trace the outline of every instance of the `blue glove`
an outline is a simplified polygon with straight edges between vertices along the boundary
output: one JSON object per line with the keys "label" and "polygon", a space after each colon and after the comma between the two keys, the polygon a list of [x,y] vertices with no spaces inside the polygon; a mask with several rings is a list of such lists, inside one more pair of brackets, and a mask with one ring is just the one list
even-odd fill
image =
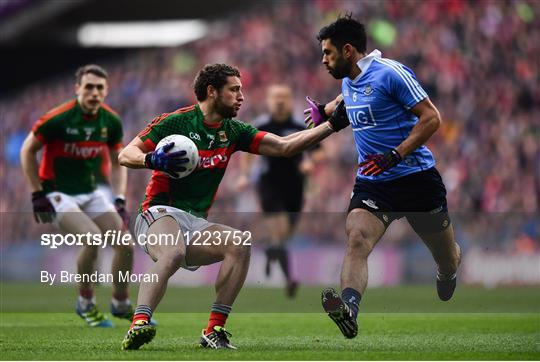
{"label": "blue glove", "polygon": [[152,152],[146,154],[145,159],[145,166],[150,169],[164,172],[174,178],[178,178],[176,172],[182,172],[186,170],[186,167],[182,166],[190,160],[187,158],[181,158],[187,154],[185,150],[170,153],[166,153],[175,146],[173,141]]}

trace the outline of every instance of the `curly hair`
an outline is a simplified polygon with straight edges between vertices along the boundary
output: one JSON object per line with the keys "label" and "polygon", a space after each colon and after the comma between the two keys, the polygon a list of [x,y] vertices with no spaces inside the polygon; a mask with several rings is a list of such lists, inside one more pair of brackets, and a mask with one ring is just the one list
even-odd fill
{"label": "curly hair", "polygon": [[322,28],[317,36],[317,40],[320,42],[328,38],[334,46],[335,45],[338,50],[341,50],[345,44],[351,44],[359,52],[366,52],[366,33],[364,25],[358,21],[352,18],[352,14],[349,13],[342,17],[338,17],[336,21]]}
{"label": "curly hair", "polygon": [[230,76],[241,77],[239,70],[236,67],[224,64],[207,64],[197,74],[194,81],[193,88],[198,101],[202,101],[206,100],[208,96],[207,91],[209,84],[219,91],[227,82],[227,78]]}

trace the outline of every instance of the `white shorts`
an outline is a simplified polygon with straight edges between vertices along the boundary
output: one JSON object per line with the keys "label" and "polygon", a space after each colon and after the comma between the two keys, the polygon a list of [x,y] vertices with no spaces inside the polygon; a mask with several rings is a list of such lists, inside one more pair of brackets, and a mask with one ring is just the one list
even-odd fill
{"label": "white shorts", "polygon": [[93,192],[84,194],[72,195],[68,195],[62,192],[54,191],[47,194],[47,197],[53,205],[56,212],[56,216],[53,223],[56,227],[65,212],[73,212],[84,211],[92,220],[108,212],[116,212],[114,205],[104,196],[102,192],[98,190],[94,190]]}
{"label": "white shorts", "polygon": [[96,189],[103,193],[107,200],[114,204],[115,198],[113,191],[110,185],[108,184],[98,184]]}
{"label": "white shorts", "polygon": [[[196,232],[201,232],[211,226],[216,225],[206,220],[193,215],[183,210],[169,206],[156,205],[149,208],[149,209],[138,215],[135,221],[133,233],[140,247],[148,254],[147,244],[145,243],[147,233],[150,226],[157,220],[166,216],[170,216],[177,222],[184,237],[184,244],[189,244],[189,238]],[[193,271],[199,268],[199,266],[187,266],[185,258],[181,263],[182,268]]]}

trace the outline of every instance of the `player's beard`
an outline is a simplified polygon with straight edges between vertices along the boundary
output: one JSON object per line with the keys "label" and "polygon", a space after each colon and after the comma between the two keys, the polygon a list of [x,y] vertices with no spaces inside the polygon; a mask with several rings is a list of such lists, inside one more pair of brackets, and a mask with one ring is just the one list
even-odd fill
{"label": "player's beard", "polygon": [[340,57],[336,59],[336,63],[334,68],[329,69],[329,73],[336,79],[342,79],[348,76],[350,72],[351,66],[351,62],[346,60],[342,57]]}
{"label": "player's beard", "polygon": [[215,109],[216,113],[217,113],[225,119],[234,117],[238,114],[235,108],[231,106],[227,106],[224,102],[222,102],[219,96],[216,100],[215,105]]}

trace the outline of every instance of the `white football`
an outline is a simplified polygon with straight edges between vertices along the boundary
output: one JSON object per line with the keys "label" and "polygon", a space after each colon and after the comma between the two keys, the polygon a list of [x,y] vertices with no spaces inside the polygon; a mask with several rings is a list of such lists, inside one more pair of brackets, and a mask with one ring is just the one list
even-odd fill
{"label": "white football", "polygon": [[[156,149],[164,146],[169,143],[174,142],[174,146],[166,153],[171,153],[186,150],[186,155],[182,157],[189,158],[189,161],[183,165],[187,169],[182,172],[176,172],[177,176],[176,178],[183,178],[187,176],[195,170],[199,162],[199,156],[197,147],[193,141],[189,138],[182,135],[174,134],[166,137],[160,140],[156,147]],[[165,173],[169,176],[169,174]]]}

